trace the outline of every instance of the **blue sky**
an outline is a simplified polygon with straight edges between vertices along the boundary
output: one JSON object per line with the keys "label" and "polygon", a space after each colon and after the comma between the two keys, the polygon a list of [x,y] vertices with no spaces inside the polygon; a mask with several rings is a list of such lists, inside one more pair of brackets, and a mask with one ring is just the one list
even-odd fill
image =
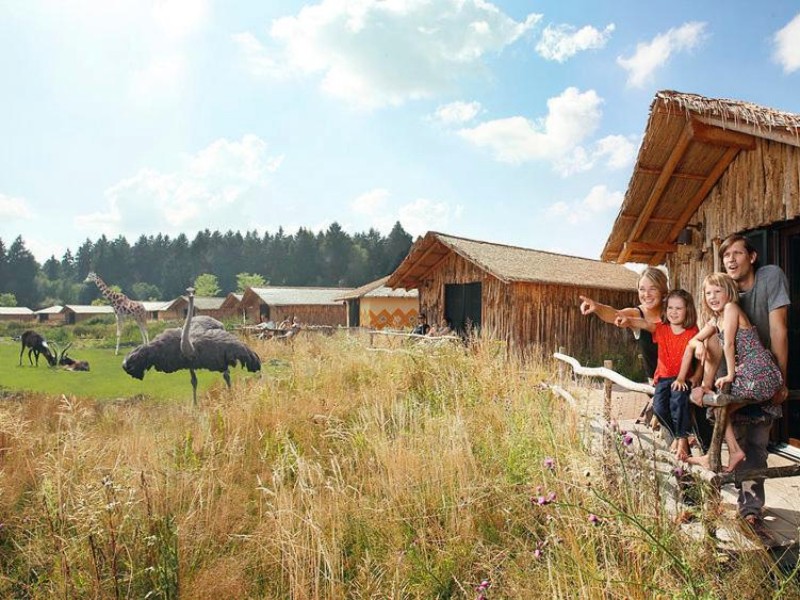
{"label": "blue sky", "polygon": [[655,92],[663,89],[740,99],[800,114],[800,5],[795,1],[770,1],[756,9],[751,2],[555,2],[456,0],[323,0],[319,2],[178,0],[30,0],[0,4],[0,236],[7,245],[20,234],[40,261],[104,234],[133,241],[142,234],[194,232],[206,228],[224,230],[325,229],[335,220],[352,233],[375,227],[386,234],[397,219],[414,236],[433,230],[478,239],[597,258],[622,201]]}

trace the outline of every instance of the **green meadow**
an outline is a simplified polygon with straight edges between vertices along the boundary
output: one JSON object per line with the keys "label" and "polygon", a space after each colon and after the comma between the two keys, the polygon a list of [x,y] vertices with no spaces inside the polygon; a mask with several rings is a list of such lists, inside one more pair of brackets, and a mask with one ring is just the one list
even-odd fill
{"label": "green meadow", "polygon": [[[76,360],[87,360],[90,365],[90,372],[74,372],[61,368],[51,368],[44,357],[40,356],[38,367],[30,365],[26,350],[23,355],[22,366],[19,366],[20,343],[6,338],[0,341],[0,390],[7,392],[30,392],[54,395],[62,395],[103,400],[147,397],[162,400],[187,400],[191,402],[192,390],[188,371],[166,374],[150,369],[142,381],[130,377],[121,367],[125,355],[132,349],[131,345],[121,348],[119,356],[114,354],[113,339],[111,345],[77,341],[68,349],[68,355]],[[225,385],[221,374],[198,370],[198,396],[214,385]],[[245,374],[232,369],[232,381]]]}

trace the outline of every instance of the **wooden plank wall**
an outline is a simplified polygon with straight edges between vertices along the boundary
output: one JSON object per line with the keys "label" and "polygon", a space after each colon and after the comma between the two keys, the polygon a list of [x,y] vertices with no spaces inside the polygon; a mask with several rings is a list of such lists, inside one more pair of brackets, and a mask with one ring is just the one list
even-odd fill
{"label": "wooden plank wall", "polygon": [[756,150],[740,152],[692,218],[689,223],[703,223],[703,231],[693,233],[694,243],[668,256],[667,263],[672,286],[685,288],[699,301],[698,293],[703,278],[714,269],[715,240],[722,240],[730,234],[766,226],[800,217],[800,148],[768,140],[758,139]]}
{"label": "wooden plank wall", "polygon": [[619,307],[634,306],[637,302],[637,296],[633,289],[629,292],[532,283],[505,283],[452,252],[423,283],[420,289],[421,311],[427,314],[429,322],[437,322],[444,317],[444,285],[449,284],[462,284],[480,281],[482,285],[482,328],[494,338],[506,340],[512,349],[524,352],[537,345],[547,355],[563,346],[570,355],[599,360],[606,356],[626,354],[630,360],[636,355],[635,347],[630,333],[606,324],[595,317],[584,317],[579,310],[579,294],[588,295],[601,302]]}

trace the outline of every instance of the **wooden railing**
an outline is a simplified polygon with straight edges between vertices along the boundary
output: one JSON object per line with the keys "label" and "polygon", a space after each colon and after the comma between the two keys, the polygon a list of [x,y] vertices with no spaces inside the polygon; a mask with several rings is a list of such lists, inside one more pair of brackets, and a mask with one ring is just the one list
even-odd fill
{"label": "wooden railing", "polygon": [[[721,465],[721,445],[725,426],[728,416],[728,407],[724,406],[719,409],[715,423],[711,443],[708,451],[710,471],[706,472],[702,467],[693,469],[701,472],[701,476],[718,486],[728,483],[748,480],[787,477],[800,475],[800,463],[747,471],[739,470],[729,473],[720,473]],[[628,390],[645,393],[652,396],[654,392],[654,386],[634,382],[614,371],[612,361],[604,361],[604,367],[584,367],[574,358],[560,352],[555,352],[553,357],[572,366],[574,373],[589,377],[601,377],[605,379],[606,383],[603,412],[606,423],[610,423],[611,405],[611,386],[612,382]]]}

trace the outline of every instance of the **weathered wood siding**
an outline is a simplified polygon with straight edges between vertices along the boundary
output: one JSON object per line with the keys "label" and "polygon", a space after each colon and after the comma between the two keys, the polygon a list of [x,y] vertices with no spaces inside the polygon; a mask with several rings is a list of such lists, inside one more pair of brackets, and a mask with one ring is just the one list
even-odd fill
{"label": "weathered wood siding", "polygon": [[672,286],[687,289],[699,301],[698,294],[703,277],[715,269],[714,257],[719,241],[731,234],[797,218],[800,214],[800,148],[759,138],[755,150],[740,152],[691,219],[689,223],[702,223],[703,229],[699,232],[693,232],[693,244],[679,248],[678,252],[669,255],[666,260]]}
{"label": "weathered wood siding", "polygon": [[[277,323],[281,322],[287,315],[291,320],[295,315],[303,325],[315,325],[346,326],[347,317],[346,306],[342,304],[320,305],[269,305],[269,311],[270,319]],[[256,323],[260,322],[261,303],[257,297],[239,306],[239,311],[245,312],[247,322]]]}
{"label": "weathered wood siding", "polygon": [[429,322],[437,322],[444,317],[444,285],[482,282],[482,329],[494,338],[505,340],[513,350],[524,351],[538,345],[547,354],[563,346],[570,355],[598,360],[611,355],[635,356],[635,346],[630,333],[606,324],[596,317],[584,317],[579,310],[579,295],[587,295],[603,303],[619,307],[633,306],[638,302],[635,291],[617,291],[586,287],[580,288],[550,284],[530,283],[504,283],[453,252],[436,268],[420,289],[421,311],[427,314]]}

